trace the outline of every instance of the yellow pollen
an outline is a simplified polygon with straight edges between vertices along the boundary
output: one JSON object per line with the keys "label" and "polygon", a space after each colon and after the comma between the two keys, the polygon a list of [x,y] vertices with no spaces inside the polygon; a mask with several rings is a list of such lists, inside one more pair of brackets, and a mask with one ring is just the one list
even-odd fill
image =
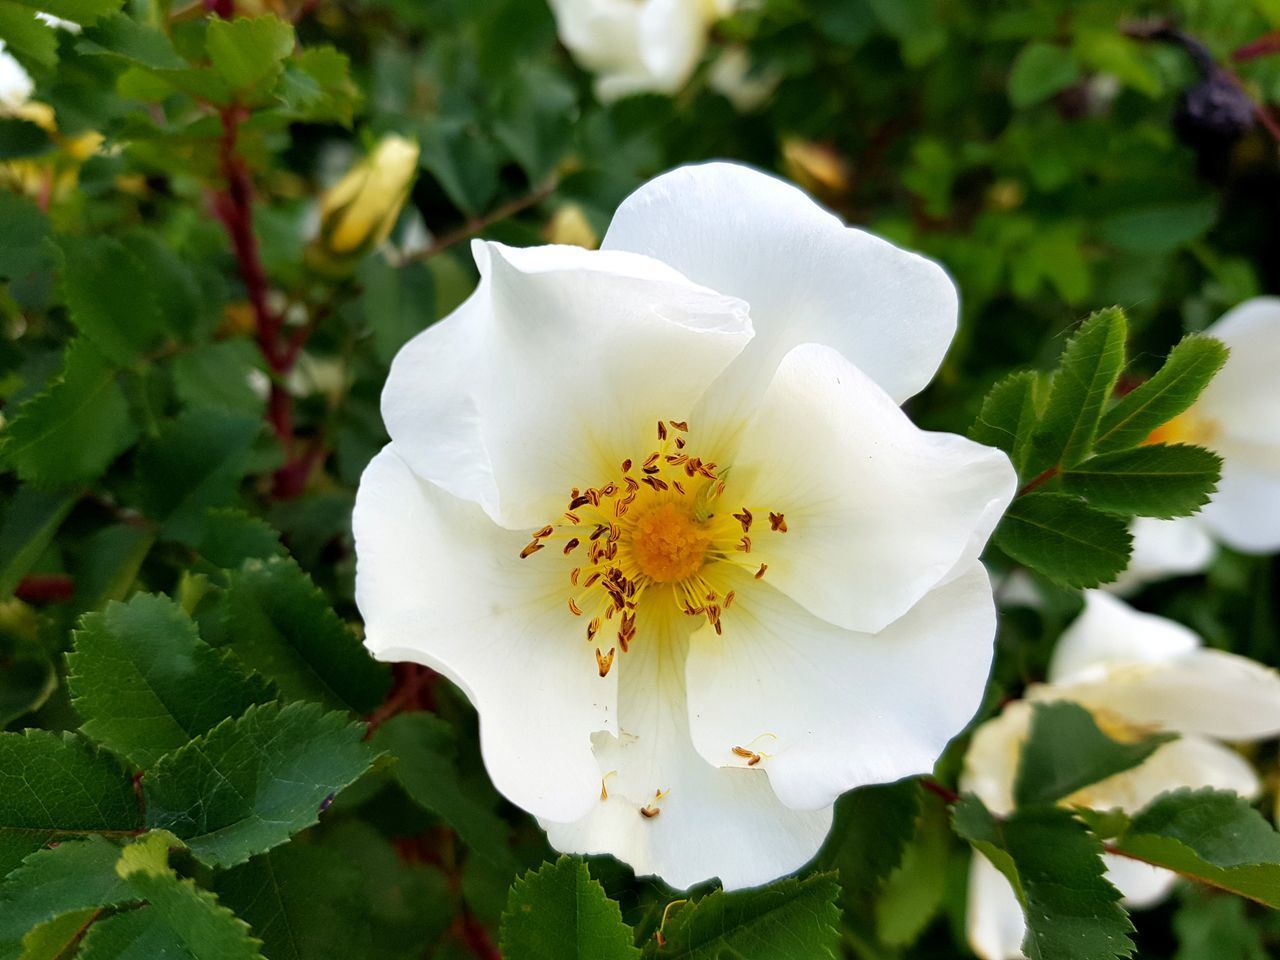
{"label": "yellow pollen", "polygon": [[632,533],[631,552],[639,569],[655,582],[663,583],[680,581],[698,572],[713,536],[704,523],[697,522],[690,511],[677,502],[665,502],[657,505],[636,519]]}

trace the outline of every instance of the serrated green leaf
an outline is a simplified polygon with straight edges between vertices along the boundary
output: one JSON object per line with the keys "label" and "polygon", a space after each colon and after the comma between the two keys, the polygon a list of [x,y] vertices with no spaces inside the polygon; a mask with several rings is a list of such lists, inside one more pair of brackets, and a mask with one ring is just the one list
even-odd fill
{"label": "serrated green leaf", "polygon": [[0,223],[4,223],[4,230],[0,232],[0,280],[23,277],[46,259],[45,240],[49,233],[49,219],[36,205],[26,198],[15,195],[7,191],[0,191]]}
{"label": "serrated green leaf", "polygon": [[130,772],[111,754],[98,750],[81,736],[30,729],[24,733],[0,733],[0,877],[12,870],[24,857],[53,840],[91,834],[130,836],[142,827],[142,819]]}
{"label": "serrated green leaf", "polygon": [[1032,370],[1012,373],[995,384],[985,397],[979,414],[969,431],[970,438],[978,442],[997,447],[1008,454],[1016,470],[1021,476],[1026,466],[1029,445],[1039,417],[1039,403],[1040,375]]}
{"label": "serrated green leaf", "polygon": [[952,809],[955,831],[984,855],[1008,878],[1023,908],[1027,931],[1021,950],[1031,960],[1107,960],[1133,956],[1132,925],[1119,903],[1120,894],[1105,877],[1102,845],[1069,811],[1049,805],[1022,809],[1003,821],[996,818],[971,794],[962,798]]}
{"label": "serrated green leaf", "polygon": [[368,941],[371,934],[369,912],[365,894],[365,885],[377,883],[379,878],[363,875],[344,857],[319,845],[287,844],[217,876],[216,887],[220,900],[251,926],[271,960],[326,960],[333,957],[355,960],[368,954]]}
{"label": "serrated green leaf", "polygon": [[115,866],[122,852],[117,844],[100,837],[93,837],[82,840],[71,840],[52,848],[40,850],[27,857],[20,867],[11,872],[0,887],[0,960],[16,960],[22,952],[22,940],[27,933],[37,926],[67,914],[87,909],[126,903],[138,898],[127,881],[116,873]]}
{"label": "serrated green leaf", "polygon": [[18,960],[67,960],[74,955],[87,928],[99,917],[99,911],[95,907],[70,912],[32,928],[22,939],[22,950]]}
{"label": "serrated green leaf", "polygon": [[1280,834],[1240,796],[1226,791],[1182,789],[1162,795],[1136,815],[1126,829],[1112,843],[1110,848],[1280,910]]}
{"label": "serrated green leaf", "polygon": [[293,27],[273,14],[251,18],[239,17],[233,20],[211,20],[206,35],[206,49],[214,67],[235,94],[244,96],[266,86],[280,75],[283,60],[292,52],[295,41]]}
{"label": "serrated green leaf", "polygon": [[946,808],[935,799],[923,811],[915,835],[906,847],[900,864],[886,879],[880,894],[874,901],[875,930],[881,942],[891,946],[907,946],[914,943],[943,905],[951,859],[952,837]]}
{"label": "serrated green leaf", "polygon": [[1070,50],[1055,44],[1033,41],[1023,48],[1013,62],[1007,85],[1008,95],[1013,105],[1018,108],[1026,108],[1044,100],[1076,82],[1080,76],[1080,68]]}
{"label": "serrated green leaf", "polygon": [[266,398],[255,390],[252,381],[255,376],[266,378],[261,357],[256,347],[249,340],[237,339],[198,346],[191,351],[174,359],[172,369],[175,389],[181,401],[190,407],[206,407],[260,418]]}
{"label": "serrated green leaf", "polygon": [[1086,588],[1114,579],[1128,564],[1133,541],[1123,518],[1090,508],[1085,502],[1067,494],[1035,491],[1015,498],[996,531],[992,541],[1013,559],[1064,586]]}
{"label": "serrated green leaf", "polygon": [[474,852],[489,859],[494,864],[514,871],[515,863],[508,844],[510,827],[487,805],[466,791],[460,781],[456,763],[456,745],[452,727],[446,721],[428,713],[411,713],[394,717],[379,728],[372,742],[376,749],[387,751],[398,759],[393,772],[410,797],[445,821]]}
{"label": "serrated green leaf", "polygon": [[1096,436],[1102,411],[1110,397],[1124,365],[1127,324],[1124,312],[1117,307],[1096,312],[1084,321],[1068,342],[1053,376],[1040,424],[1033,435],[1028,470],[1033,475],[1057,465],[1071,466],[1088,456]]}
{"label": "serrated green leaf", "polygon": [[624,923],[617,903],[609,899],[600,884],[592,879],[583,861],[562,856],[558,861],[526,874],[511,887],[501,927],[501,949],[504,960],[637,960],[641,954],[635,946],[633,930]]}
{"label": "serrated green leaf", "polygon": [[662,931],[665,945],[652,941],[645,946],[644,956],[674,960],[717,960],[750,956],[751,960],[793,960],[800,957],[813,960],[836,960],[840,955],[840,887],[833,873],[818,873],[802,879],[789,879],[756,889],[731,893],[718,891],[672,911]]}
{"label": "serrated green leaf", "polygon": [[1056,802],[1083,788],[1141,764],[1163,744],[1177,738],[1172,734],[1153,734],[1131,743],[1122,743],[1108,737],[1098,726],[1089,711],[1077,704],[1066,701],[1033,703],[1029,735],[1021,750],[1014,790],[1015,801],[1021,806]]}
{"label": "serrated green leaf", "polygon": [[373,660],[350,629],[334,613],[328,600],[293,559],[275,558],[266,560],[248,560],[233,577],[225,599],[231,646],[249,666],[276,682],[286,698],[318,700],[333,707],[365,713],[381,702],[390,686],[388,667]]}
{"label": "serrated green leaf", "polygon": [[126,604],[112,602],[100,613],[85,615],[74,635],[74,652],[68,656],[69,682],[76,709],[84,719],[81,730],[144,768],[225,720],[242,714],[251,705],[271,701],[272,689],[261,677],[247,675],[226,651],[216,651],[199,639],[195,624],[178,605],[166,597],[138,593]]}
{"label": "serrated green leaf", "polygon": [[149,518],[161,524],[161,532],[164,537],[199,545],[205,535],[209,508],[233,506],[238,498],[238,488],[246,470],[250,446],[262,427],[256,418],[202,409],[191,411],[163,425],[157,437],[141,446],[134,463],[141,505]]}
{"label": "serrated green leaf", "polygon": [[1193,514],[1209,500],[1220,478],[1222,461],[1218,455],[1202,447],[1180,444],[1151,444],[1139,447],[1095,456],[1062,473],[1062,488],[1085,499],[1096,508],[1129,516],[1145,516],[1165,519]]}
{"label": "serrated green leaf", "polygon": [[227,569],[239,567],[246,559],[255,558],[264,560],[285,555],[279,533],[264,520],[242,510],[231,508],[212,508],[206,514],[205,532],[197,547],[202,556],[212,564]]}
{"label": "serrated green leaf", "polygon": [[371,765],[376,753],[363,739],[364,727],[339,712],[324,713],[317,704],[295,703],[282,708],[272,705],[252,706],[240,717],[227,721],[160,760],[144,779],[148,826],[167,829],[183,840],[198,859],[211,866],[233,866],[287,841],[291,835],[316,823],[325,800],[356,780]]}
{"label": "serrated green leaf", "polygon": [[186,66],[186,61],[177,53],[167,35],[162,31],[122,13],[116,13],[85,29],[76,44],[77,51],[85,54],[116,56],[146,67],[158,70],[180,70]]}
{"label": "serrated green leaf", "polygon": [[0,598],[8,597],[46,549],[60,525],[80,497],[79,491],[56,490],[52,491],[24,485],[9,502],[0,531]]}
{"label": "serrated green leaf", "polygon": [[9,427],[0,453],[22,478],[43,487],[63,486],[95,478],[136,439],[137,429],[130,418],[128,405],[113,369],[90,343],[78,339],[67,348],[63,374],[45,390],[22,405]]}
{"label": "serrated green leaf", "polygon": [[1100,453],[1124,449],[1140,444],[1155,430],[1189,408],[1226,361],[1228,352],[1222,341],[1202,335],[1189,335],[1173,348],[1164,364],[1150,379],[1125,395],[1103,415],[1094,448]]}
{"label": "serrated green leaf", "polygon": [[819,869],[838,871],[841,890],[851,903],[866,903],[869,896],[899,864],[906,846],[914,834],[922,794],[917,781],[910,779],[891,784],[865,786],[847,793],[837,800],[833,826],[815,861]]}
{"label": "serrated green leaf", "polygon": [[329,46],[310,46],[286,61],[283,76],[277,92],[284,102],[286,111],[291,117],[315,122],[326,121],[350,126],[354,109],[361,99],[360,91],[351,80],[349,60],[346,55]]}
{"label": "serrated green leaf", "polygon": [[165,328],[148,275],[138,258],[113,236],[62,238],[61,244],[67,266],[63,271],[62,289],[72,322],[86,339],[90,340],[108,360],[124,368],[134,364],[162,338]]}

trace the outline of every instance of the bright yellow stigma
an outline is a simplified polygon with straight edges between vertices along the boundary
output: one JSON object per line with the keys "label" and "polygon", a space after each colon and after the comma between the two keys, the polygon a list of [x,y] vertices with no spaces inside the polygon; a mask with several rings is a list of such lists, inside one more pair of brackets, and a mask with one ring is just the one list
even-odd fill
{"label": "bright yellow stigma", "polygon": [[696,522],[682,503],[666,502],[655,506],[637,518],[632,533],[631,551],[636,564],[643,573],[657,583],[667,583],[683,580],[697,572],[701,568],[706,551],[712,540],[712,534],[705,524]]}

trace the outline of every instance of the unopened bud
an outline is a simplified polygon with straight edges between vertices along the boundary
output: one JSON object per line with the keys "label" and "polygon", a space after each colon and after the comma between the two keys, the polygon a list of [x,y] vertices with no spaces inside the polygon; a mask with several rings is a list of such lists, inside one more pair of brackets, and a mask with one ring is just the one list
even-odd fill
{"label": "unopened bud", "polygon": [[796,138],[787,138],[782,145],[784,169],[788,177],[809,191],[825,195],[839,195],[849,190],[849,171],[847,162],[830,146]]}
{"label": "unopened bud", "polygon": [[392,135],[382,139],[368,156],[349,170],[340,181],[326,192],[321,201],[319,233],[308,252],[309,262],[330,272],[352,269],[359,258],[381,245],[388,237],[408,197],[416,175],[419,155],[419,145],[403,137]]}

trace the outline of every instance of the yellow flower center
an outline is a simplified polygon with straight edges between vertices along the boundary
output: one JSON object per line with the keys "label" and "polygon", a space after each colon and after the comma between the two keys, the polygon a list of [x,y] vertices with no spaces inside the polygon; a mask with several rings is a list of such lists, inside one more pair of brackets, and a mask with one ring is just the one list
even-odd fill
{"label": "yellow flower center", "polygon": [[631,535],[631,551],[640,571],[656,582],[665,583],[682,580],[699,571],[712,536],[707,523],[696,522],[686,503],[664,502],[652,507],[636,520]]}
{"label": "yellow flower center", "polygon": [[1218,426],[1215,421],[1197,414],[1194,408],[1175,417],[1158,427],[1149,434],[1145,443],[1150,444],[1160,443],[1165,444],[1190,444],[1210,446],[1218,430]]}
{"label": "yellow flower center", "polygon": [[[636,637],[636,614],[641,602],[672,602],[687,616],[704,618],[719,634],[722,630],[721,617],[736,597],[726,575],[736,565],[760,580],[769,566],[753,553],[752,531],[766,530],[764,536],[788,532],[782,512],[730,506],[727,470],[688,452],[686,422],[666,421],[658,423],[658,448],[642,458],[624,458],[614,478],[599,486],[571,490],[564,514],[535,532],[520,554],[525,559],[555,544],[567,567],[569,614],[585,619],[587,640],[594,643],[601,676],[606,676],[618,651],[625,654]],[[617,640],[603,653],[605,635]]]}

